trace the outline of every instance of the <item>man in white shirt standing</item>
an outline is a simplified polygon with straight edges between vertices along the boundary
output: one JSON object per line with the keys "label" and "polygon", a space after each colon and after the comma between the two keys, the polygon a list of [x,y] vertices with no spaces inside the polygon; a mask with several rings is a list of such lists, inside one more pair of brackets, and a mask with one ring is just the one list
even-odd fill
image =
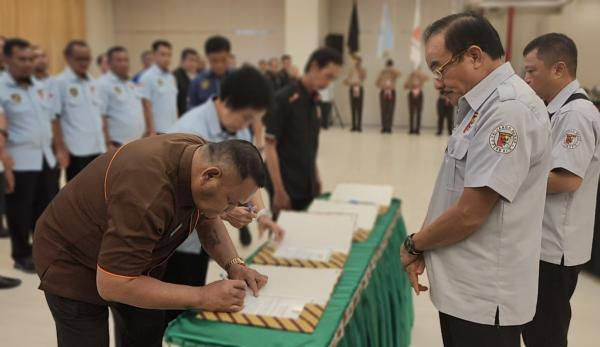
{"label": "man in white shirt standing", "polygon": [[567,338],[571,314],[570,299],[574,292],[581,266],[591,259],[597,187],[600,171],[600,115],[576,79],[577,63],[577,49],[575,43],[564,34],[549,33],[536,38],[527,45],[523,53],[525,60],[525,80],[547,104],[547,109],[552,128],[552,139],[551,143],[552,163],[548,179],[548,188],[544,214],[537,308],[535,318],[523,331],[524,343],[529,347],[567,347]]}

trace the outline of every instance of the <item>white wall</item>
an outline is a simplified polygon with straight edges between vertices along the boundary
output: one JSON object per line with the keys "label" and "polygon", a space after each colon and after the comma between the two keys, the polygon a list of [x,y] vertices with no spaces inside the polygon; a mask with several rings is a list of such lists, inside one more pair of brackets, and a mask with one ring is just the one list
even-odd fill
{"label": "white wall", "polygon": [[[88,41],[94,57],[110,48],[116,42],[114,19],[113,2],[104,0],[85,0],[86,30],[86,40]],[[95,75],[98,75],[99,71],[94,63],[90,71]]]}
{"label": "white wall", "polygon": [[313,50],[319,46],[319,32],[321,19],[320,12],[321,7],[318,0],[285,0],[285,38],[284,40],[286,53],[290,54],[295,65],[301,68],[304,64]]}
{"label": "white wall", "polygon": [[116,43],[126,46],[132,55],[134,72],[140,67],[139,56],[142,51],[148,49],[154,40],[160,38],[169,40],[174,45],[174,59],[172,63],[173,69],[178,63],[180,51],[186,47],[196,48],[202,55],[204,41],[211,35],[220,34],[229,38],[232,44],[232,50],[240,64],[247,61],[255,64],[260,59],[279,55],[283,52],[284,24],[283,1],[276,0],[189,0],[113,0]]}

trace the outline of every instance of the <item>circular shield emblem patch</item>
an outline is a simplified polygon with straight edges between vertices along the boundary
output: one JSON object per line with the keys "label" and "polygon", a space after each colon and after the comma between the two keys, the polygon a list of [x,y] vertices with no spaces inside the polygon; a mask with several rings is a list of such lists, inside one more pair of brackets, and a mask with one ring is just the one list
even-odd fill
{"label": "circular shield emblem patch", "polygon": [[69,90],[70,95],[73,97],[77,97],[78,95],[78,89],[74,87],[71,87]]}
{"label": "circular shield emblem patch", "polygon": [[16,93],[11,95],[11,98],[14,103],[19,104],[21,103],[21,96],[18,94]]}
{"label": "circular shield emblem patch", "polygon": [[496,152],[500,153],[507,154],[511,152],[516,148],[518,141],[518,135],[516,130],[512,126],[508,125],[500,125],[492,131],[489,137],[489,143],[491,148]]}
{"label": "circular shield emblem patch", "polygon": [[571,149],[577,148],[581,141],[581,135],[579,131],[575,129],[568,129],[570,130],[566,130],[563,137],[562,142],[563,147]]}

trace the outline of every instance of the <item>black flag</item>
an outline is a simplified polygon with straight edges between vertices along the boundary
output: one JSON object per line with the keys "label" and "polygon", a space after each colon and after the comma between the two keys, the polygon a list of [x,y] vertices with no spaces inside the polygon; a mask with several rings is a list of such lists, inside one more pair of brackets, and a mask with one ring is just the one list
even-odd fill
{"label": "black flag", "polygon": [[354,0],[348,35],[348,41],[347,43],[350,53],[353,54],[359,51],[359,30],[358,13],[357,4]]}

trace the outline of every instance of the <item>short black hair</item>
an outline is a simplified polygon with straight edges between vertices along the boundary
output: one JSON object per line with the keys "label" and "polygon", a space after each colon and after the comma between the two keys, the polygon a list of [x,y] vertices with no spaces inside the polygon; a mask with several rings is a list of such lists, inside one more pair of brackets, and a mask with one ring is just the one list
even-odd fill
{"label": "short black hair", "polygon": [[152,54],[152,51],[148,50],[144,50],[140,55],[140,58],[143,60],[145,56],[150,55],[148,54]]}
{"label": "short black hair", "polygon": [[125,47],[116,45],[118,46],[113,46],[107,50],[106,55],[109,61],[111,60],[113,55],[116,53],[123,52],[127,52],[127,50]]}
{"label": "short black hair", "polygon": [[198,52],[195,49],[191,48],[186,48],[182,50],[181,55],[181,61],[185,60],[188,56],[193,55],[194,55],[198,56]]}
{"label": "short black hair", "polygon": [[282,62],[284,60],[291,60],[291,56],[288,54],[283,54],[281,57]]}
{"label": "short black hair", "polygon": [[325,48],[320,48],[314,51],[310,56],[305,66],[305,72],[309,72],[308,71],[310,67],[313,62],[316,63],[319,69],[323,68],[329,64],[332,63],[336,65],[342,65],[342,58],[341,54],[337,51],[333,49],[328,47],[323,47]]}
{"label": "short black hair", "polygon": [[30,47],[31,47],[31,45],[28,41],[18,38],[10,38],[12,39],[7,39],[4,44],[3,51],[4,56],[7,57],[11,57],[13,53],[14,48],[24,49]]}
{"label": "short black hair", "polygon": [[227,162],[233,166],[242,180],[251,177],[255,182],[259,188],[264,188],[266,181],[266,170],[260,153],[256,147],[250,142],[242,140],[227,140],[208,144],[208,153],[212,162],[218,162],[223,161]]}
{"label": "short black hair", "polygon": [[207,55],[213,53],[227,52],[228,54],[231,50],[231,46],[230,42],[226,37],[217,35],[218,36],[213,36],[207,39],[204,45],[205,54]]}
{"label": "short black hair", "polygon": [[498,33],[496,30],[486,18],[478,14],[470,12],[463,12],[449,15],[438,20],[429,25],[423,34],[425,43],[435,34],[444,33],[445,47],[454,55],[458,54],[473,45],[480,47],[482,51],[489,55],[493,59],[500,59],[505,53]]}
{"label": "short black hair", "polygon": [[152,43],[152,51],[155,52],[161,47],[166,47],[170,49],[172,48],[172,47],[171,43],[165,40],[157,40]]}
{"label": "short black hair", "polygon": [[225,102],[227,106],[234,110],[249,108],[256,110],[260,110],[267,109],[271,106],[273,98],[273,92],[270,84],[261,72],[254,68],[249,66],[245,66],[233,71],[223,81],[220,90],[219,98]]}
{"label": "short black hair", "polygon": [[74,48],[78,46],[85,47],[89,47],[87,43],[85,41],[81,40],[72,40],[68,42],[63,51],[63,53],[65,57],[69,57],[72,55]]}
{"label": "short black hair", "polygon": [[523,52],[524,56],[537,48],[537,57],[544,62],[546,66],[551,66],[560,61],[565,63],[570,74],[574,77],[576,76],[577,66],[577,47],[573,40],[567,36],[561,33],[549,33],[537,37],[527,44]]}
{"label": "short black hair", "polygon": [[392,66],[394,65],[394,61],[391,59],[387,59],[385,65],[388,66]]}
{"label": "short black hair", "polygon": [[104,53],[102,53],[97,56],[95,61],[97,66],[100,66],[102,62],[103,57],[107,54]]}

